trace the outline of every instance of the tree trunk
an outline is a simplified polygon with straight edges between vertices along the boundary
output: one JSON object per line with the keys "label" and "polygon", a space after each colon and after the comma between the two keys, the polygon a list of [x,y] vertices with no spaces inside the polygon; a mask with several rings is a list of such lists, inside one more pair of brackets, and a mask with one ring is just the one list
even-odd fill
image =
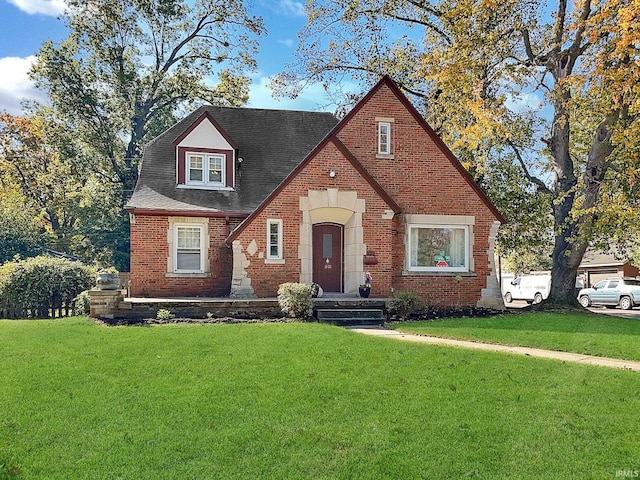
{"label": "tree trunk", "polygon": [[136,102],[136,106],[134,116],[132,119],[132,126],[131,137],[127,147],[124,160],[124,176],[122,179],[122,186],[121,207],[124,207],[131,196],[136,185],[139,174],[138,170],[141,154],[142,156],[142,143],[146,130],[146,126],[149,120],[149,108],[148,103]]}
{"label": "tree trunk", "polygon": [[575,285],[577,270],[588,247],[595,218],[594,208],[599,198],[600,188],[608,167],[608,159],[613,151],[613,147],[610,141],[613,127],[619,120],[620,111],[612,111],[602,123],[597,127],[587,161],[583,178],[584,186],[584,201],[581,207],[582,212],[579,216],[573,212],[575,179],[573,186],[564,182],[562,177],[558,183],[557,195],[558,199],[554,211],[554,226],[556,234],[556,239],[552,256],[552,283],[548,302],[553,304],[574,305],[578,304],[575,291]]}

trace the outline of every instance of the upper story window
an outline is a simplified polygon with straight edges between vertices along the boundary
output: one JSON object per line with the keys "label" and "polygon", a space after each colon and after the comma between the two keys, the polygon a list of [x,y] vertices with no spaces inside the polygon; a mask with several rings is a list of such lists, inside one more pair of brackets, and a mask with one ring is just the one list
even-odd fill
{"label": "upper story window", "polygon": [[387,122],[378,122],[378,154],[391,154],[391,124]]}
{"label": "upper story window", "polygon": [[375,117],[375,121],[377,126],[377,143],[376,158],[385,159],[394,159],[393,139],[394,131],[393,133],[394,118],[390,117]]}
{"label": "upper story window", "polygon": [[209,111],[205,111],[173,141],[176,155],[176,186],[180,189],[231,191],[236,187],[236,172],[235,163],[238,147],[215,120]]}
{"label": "upper story window", "polygon": [[218,187],[224,186],[226,160],[225,155],[218,154],[187,153],[187,178],[186,185],[198,185]]}

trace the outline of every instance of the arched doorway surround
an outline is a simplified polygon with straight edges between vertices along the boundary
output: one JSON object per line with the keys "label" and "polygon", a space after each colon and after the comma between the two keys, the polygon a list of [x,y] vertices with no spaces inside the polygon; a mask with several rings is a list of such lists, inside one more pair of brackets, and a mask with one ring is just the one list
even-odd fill
{"label": "arched doorway surround", "polygon": [[309,190],[307,197],[300,197],[300,209],[302,213],[302,222],[300,226],[300,241],[298,249],[298,255],[301,262],[300,283],[309,283],[313,281],[313,224],[331,223],[343,226],[343,292],[357,294],[358,287],[362,281],[363,269],[363,259],[366,249],[363,238],[362,214],[365,210],[365,199],[358,198],[357,191],[341,191],[335,188],[330,188],[325,190]]}

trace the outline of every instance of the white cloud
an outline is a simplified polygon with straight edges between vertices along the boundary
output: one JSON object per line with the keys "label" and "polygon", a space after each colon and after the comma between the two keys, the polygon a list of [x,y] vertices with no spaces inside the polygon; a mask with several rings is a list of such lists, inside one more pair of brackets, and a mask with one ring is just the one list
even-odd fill
{"label": "white cloud", "polygon": [[273,98],[271,90],[267,86],[269,82],[269,77],[263,76],[255,76],[251,85],[249,95],[248,107],[258,108],[288,110],[321,111],[333,111],[336,105],[325,105],[326,101],[326,95],[321,85],[318,84],[309,86],[295,99],[285,98],[277,99]]}
{"label": "white cloud", "polygon": [[11,114],[15,115],[19,115],[23,114],[22,108],[20,102],[25,99],[32,99],[42,102],[46,100],[45,95],[34,87],[28,76],[28,72],[36,58],[35,56],[30,56],[25,58],[11,57],[0,58],[0,111],[6,111]]}
{"label": "white cloud", "polygon": [[281,44],[285,46],[290,49],[294,47],[295,43],[295,41],[291,39],[280,39],[282,40],[277,40],[277,43]]}
{"label": "white cloud", "polygon": [[39,14],[51,16],[57,16],[62,14],[66,8],[65,0],[6,0],[15,6],[19,9],[29,14]]}
{"label": "white cloud", "polygon": [[291,16],[306,17],[305,2],[299,2],[292,0],[279,0],[276,6],[275,10],[285,15]]}

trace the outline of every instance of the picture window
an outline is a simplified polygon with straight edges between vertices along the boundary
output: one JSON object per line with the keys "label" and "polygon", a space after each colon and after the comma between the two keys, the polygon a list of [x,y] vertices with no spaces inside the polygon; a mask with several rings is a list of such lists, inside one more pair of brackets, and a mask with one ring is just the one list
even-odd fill
{"label": "picture window", "polygon": [[438,271],[465,272],[469,270],[469,230],[467,226],[451,226],[409,225],[408,252],[408,271]]}

